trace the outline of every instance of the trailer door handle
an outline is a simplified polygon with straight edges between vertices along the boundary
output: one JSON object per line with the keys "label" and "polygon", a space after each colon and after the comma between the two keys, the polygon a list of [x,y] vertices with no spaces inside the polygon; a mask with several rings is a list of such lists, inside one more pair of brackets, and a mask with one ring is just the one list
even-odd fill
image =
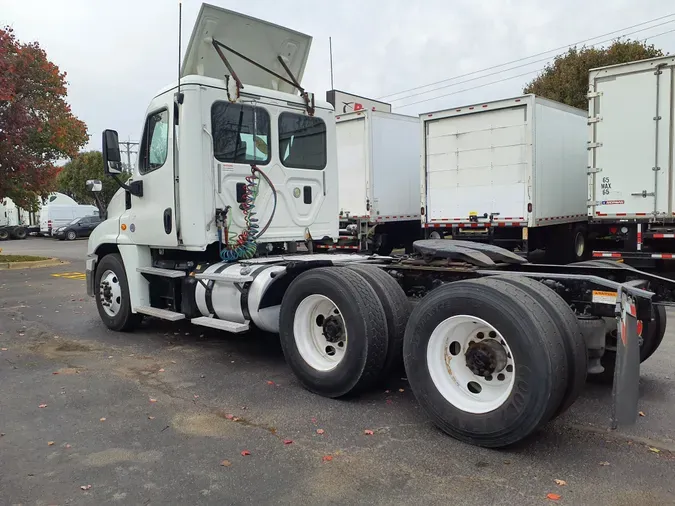
{"label": "trailer door handle", "polygon": [[164,210],[163,218],[164,228],[166,234],[170,234],[172,230],[172,212],[171,208],[168,208]]}

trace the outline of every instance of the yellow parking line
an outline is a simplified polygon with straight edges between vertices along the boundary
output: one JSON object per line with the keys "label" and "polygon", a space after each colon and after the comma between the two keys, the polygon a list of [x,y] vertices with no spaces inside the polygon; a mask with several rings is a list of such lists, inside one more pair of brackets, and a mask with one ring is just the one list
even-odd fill
{"label": "yellow parking line", "polygon": [[52,277],[80,280],[85,280],[87,276],[83,273],[77,272],[68,272],[66,273],[59,273],[51,274]]}

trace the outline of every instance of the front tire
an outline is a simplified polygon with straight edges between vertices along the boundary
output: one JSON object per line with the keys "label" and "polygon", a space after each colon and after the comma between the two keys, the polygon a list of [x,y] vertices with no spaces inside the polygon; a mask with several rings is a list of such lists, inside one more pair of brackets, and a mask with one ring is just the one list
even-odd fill
{"label": "front tire", "polygon": [[94,288],[97,308],[101,319],[108,328],[115,331],[131,331],[141,323],[142,315],[131,312],[129,288],[128,282],[122,259],[119,254],[108,254],[101,259],[96,268]]}
{"label": "front tire", "polygon": [[482,280],[452,282],[433,290],[413,310],[406,329],[404,344],[404,358],[407,377],[417,400],[439,428],[461,441],[485,447],[503,447],[522,440],[548,421],[560,406],[568,383],[565,351],[556,324],[538,301],[518,286],[486,283]]}
{"label": "front tire", "polygon": [[76,239],[77,237],[77,235],[75,231],[74,231],[71,230],[66,233],[66,239],[70,241],[72,241]]}
{"label": "front tire", "polygon": [[343,267],[315,268],[301,274],[291,283],[283,297],[280,312],[280,335],[283,352],[287,362],[303,386],[313,392],[327,397],[336,398],[365,389],[373,384],[380,376],[387,356],[388,336],[386,316],[376,293],[361,275],[354,271]]}

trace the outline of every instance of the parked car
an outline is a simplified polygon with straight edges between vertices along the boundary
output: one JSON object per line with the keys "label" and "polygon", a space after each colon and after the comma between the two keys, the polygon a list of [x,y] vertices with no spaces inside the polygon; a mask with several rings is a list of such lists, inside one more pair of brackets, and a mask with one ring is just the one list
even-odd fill
{"label": "parked car", "polygon": [[74,240],[79,237],[88,237],[91,233],[102,221],[99,216],[85,216],[87,217],[77,218],[73,220],[67,225],[59,228],[54,231],[53,235],[60,240]]}
{"label": "parked car", "polygon": [[56,229],[67,226],[75,219],[87,216],[98,216],[98,210],[95,206],[89,205],[67,204],[64,205],[51,203],[42,207],[40,214],[40,234],[47,236],[51,236]]}

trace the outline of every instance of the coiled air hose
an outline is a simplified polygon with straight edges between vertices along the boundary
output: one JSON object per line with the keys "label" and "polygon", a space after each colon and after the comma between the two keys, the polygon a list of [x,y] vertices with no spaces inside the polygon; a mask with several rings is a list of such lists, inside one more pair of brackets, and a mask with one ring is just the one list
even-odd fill
{"label": "coiled air hose", "polygon": [[[226,236],[231,223],[219,224],[217,229],[218,233],[220,256],[223,261],[230,262],[253,258],[257,251],[257,241],[268,229],[276,212],[277,202],[277,191],[269,177],[255,165],[251,165],[251,175],[247,176],[242,201],[238,206],[242,213],[244,220],[244,227],[232,241]],[[273,196],[273,207],[270,217],[263,228],[259,229],[259,221],[256,217],[255,204],[259,192],[260,180],[259,174],[270,186]],[[223,225],[225,229],[225,238],[223,241]]]}

